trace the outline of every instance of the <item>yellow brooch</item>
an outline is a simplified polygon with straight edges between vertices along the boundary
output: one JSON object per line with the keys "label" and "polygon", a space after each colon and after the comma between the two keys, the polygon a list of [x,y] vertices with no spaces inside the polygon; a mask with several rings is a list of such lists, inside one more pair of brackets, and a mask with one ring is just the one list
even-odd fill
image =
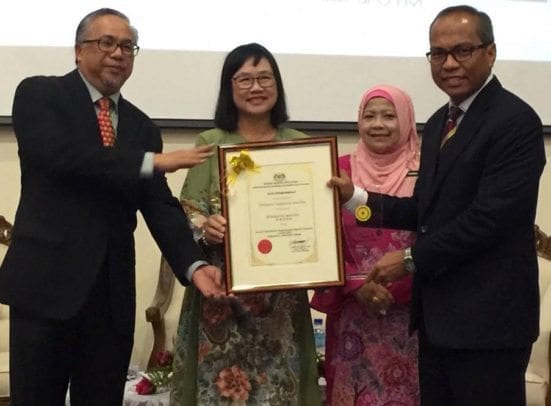
{"label": "yellow brooch", "polygon": [[371,209],[366,205],[361,205],[357,207],[355,211],[355,215],[356,219],[363,222],[368,221],[371,217]]}

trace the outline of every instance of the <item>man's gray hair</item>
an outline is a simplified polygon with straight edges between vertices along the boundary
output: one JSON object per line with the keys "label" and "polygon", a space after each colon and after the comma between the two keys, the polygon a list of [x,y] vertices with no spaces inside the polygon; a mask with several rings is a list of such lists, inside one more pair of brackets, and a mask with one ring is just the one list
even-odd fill
{"label": "man's gray hair", "polygon": [[124,14],[114,9],[108,8],[101,8],[90,13],[85,16],[80,22],[77,28],[76,32],[75,43],[79,44],[86,39],[87,32],[91,24],[96,18],[101,17],[107,15],[113,15],[118,17],[126,21],[129,25],[132,32],[134,45],[138,43],[138,33],[137,29],[132,26],[128,17]]}

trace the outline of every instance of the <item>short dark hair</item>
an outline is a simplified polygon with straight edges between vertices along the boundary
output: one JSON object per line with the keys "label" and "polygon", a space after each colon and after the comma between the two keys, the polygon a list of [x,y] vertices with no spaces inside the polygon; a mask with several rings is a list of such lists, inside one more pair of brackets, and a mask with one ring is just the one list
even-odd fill
{"label": "short dark hair", "polygon": [[231,51],[226,57],[222,69],[219,91],[214,121],[216,127],[228,131],[236,131],[238,123],[238,111],[233,100],[232,81],[235,74],[243,65],[248,59],[253,58],[253,64],[256,66],[263,57],[269,62],[273,71],[276,82],[278,95],[277,100],[270,113],[270,118],[272,126],[276,128],[281,124],[288,120],[284,90],[281,75],[276,61],[274,57],[266,48],[259,44],[255,43],[250,43],[239,46]]}
{"label": "short dark hair", "polygon": [[439,12],[432,22],[430,26],[429,32],[431,32],[434,24],[437,19],[456,13],[466,13],[475,16],[478,20],[477,33],[481,41],[486,44],[490,44],[494,42],[493,26],[490,17],[485,13],[476,9],[476,8],[466,5],[459,5],[457,6],[453,6],[446,8]]}
{"label": "short dark hair", "polygon": [[91,12],[84,17],[80,22],[77,27],[75,39],[75,44],[80,44],[84,39],[85,41],[85,36],[90,25],[96,18],[101,17],[107,15],[113,15],[118,17],[126,21],[130,26],[133,36],[134,43],[138,43],[138,33],[137,29],[132,26],[129,19],[126,15],[119,11],[114,9],[108,8],[101,8]]}

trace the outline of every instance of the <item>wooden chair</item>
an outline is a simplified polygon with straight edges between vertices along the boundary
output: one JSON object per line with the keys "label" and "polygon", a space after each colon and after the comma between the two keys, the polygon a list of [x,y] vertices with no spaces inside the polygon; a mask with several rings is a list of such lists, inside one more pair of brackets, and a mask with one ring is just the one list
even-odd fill
{"label": "wooden chair", "polygon": [[536,248],[538,256],[539,272],[540,302],[540,335],[532,347],[532,352],[526,373],[527,406],[551,406],[551,386],[550,382],[551,370],[551,238],[536,225],[534,227]]}
{"label": "wooden chair", "polygon": [[148,369],[155,364],[155,355],[161,351],[172,350],[172,341],[177,329],[179,319],[179,315],[183,297],[184,289],[176,280],[172,270],[164,258],[161,258],[158,281],[155,294],[151,304],[145,311],[146,320],[151,324],[153,331],[153,346],[147,366]]}
{"label": "wooden chair", "polygon": [[[9,313],[8,306],[0,304],[0,406],[9,405],[9,333]],[[8,246],[11,241],[12,224],[7,221],[4,216],[0,216],[0,244],[3,245]],[[6,249],[1,249],[2,257]]]}
{"label": "wooden chair", "polygon": [[539,226],[535,225],[534,228],[536,240],[536,249],[539,256],[546,259],[551,260],[551,237],[546,234],[540,230]]}
{"label": "wooden chair", "polygon": [[0,244],[9,245],[9,244],[11,240],[12,224],[7,221],[4,216],[0,216]]}

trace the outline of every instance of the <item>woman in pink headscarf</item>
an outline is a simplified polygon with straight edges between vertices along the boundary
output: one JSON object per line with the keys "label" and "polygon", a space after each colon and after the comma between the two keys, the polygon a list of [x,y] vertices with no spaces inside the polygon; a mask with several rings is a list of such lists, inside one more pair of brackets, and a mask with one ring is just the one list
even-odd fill
{"label": "woman in pink headscarf", "polygon": [[[325,375],[327,382],[326,400],[329,405],[414,406],[419,404],[417,364],[417,337],[408,335],[409,305],[411,297],[411,276],[386,287],[372,283],[366,284],[364,280],[374,264],[387,252],[411,247],[415,236],[411,231],[388,229],[377,226],[377,219],[371,219],[370,226],[362,226],[362,222],[368,220],[371,211],[364,206],[354,213],[343,210],[342,216],[346,280],[344,287],[316,291],[311,303],[312,307],[327,314]],[[419,165],[419,142],[411,99],[403,90],[386,85],[373,87],[365,92],[360,103],[358,119],[359,142],[354,153],[339,158],[339,167],[350,176],[354,184],[369,190],[401,197],[412,195]]]}

